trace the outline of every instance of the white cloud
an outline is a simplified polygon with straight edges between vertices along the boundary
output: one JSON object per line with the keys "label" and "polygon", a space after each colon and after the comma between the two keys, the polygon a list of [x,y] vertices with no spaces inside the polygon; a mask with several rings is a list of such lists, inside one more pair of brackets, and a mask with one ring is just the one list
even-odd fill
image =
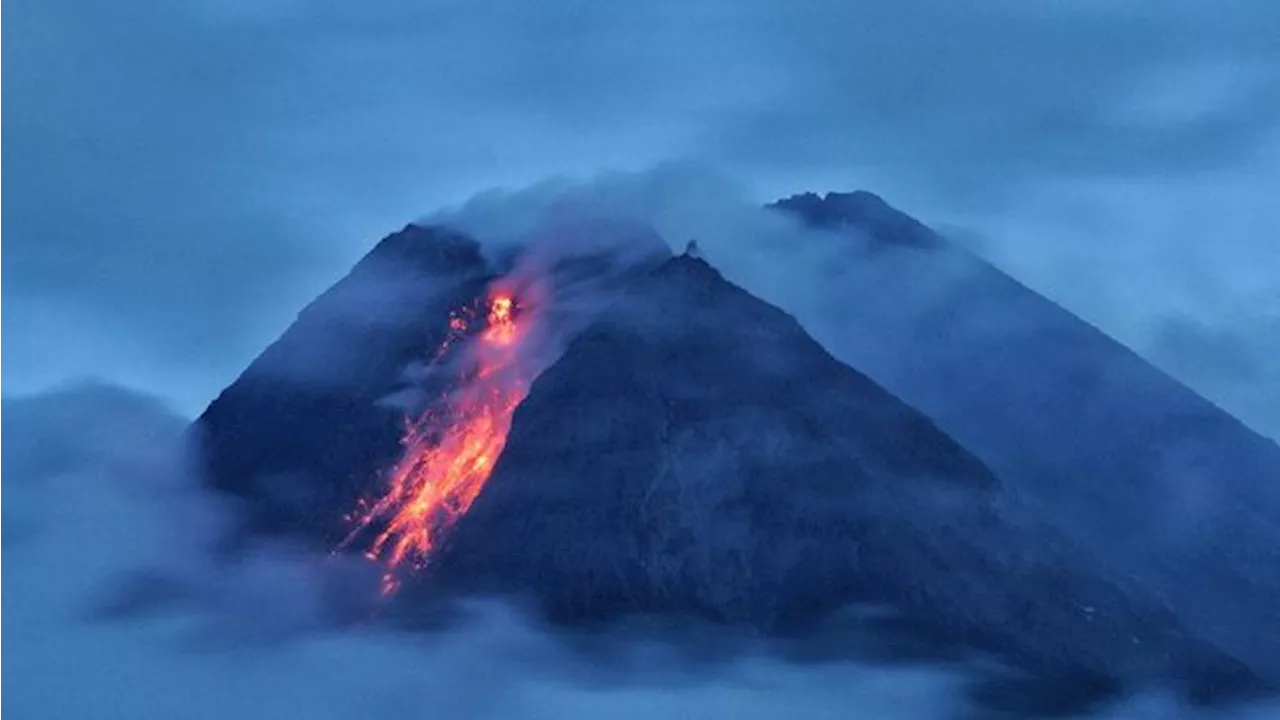
{"label": "white cloud", "polygon": [[[742,717],[746,718],[847,717],[851,706],[877,718],[934,716],[957,701],[956,678],[931,668],[877,668],[853,663],[801,667],[752,655],[714,670],[685,666],[662,650],[642,643],[631,647],[626,671],[596,668],[504,606],[477,604],[470,620],[443,632],[410,634],[372,620],[343,629],[325,623],[323,583],[331,559],[277,551],[256,553],[248,559],[216,558],[212,551],[226,511],[182,470],[177,435],[183,425],[153,402],[112,388],[92,385],[5,405],[6,427],[20,426],[24,433],[6,436],[5,453],[25,462],[5,465],[5,709],[19,716],[58,718],[344,718],[587,718]],[[96,428],[113,427],[115,442],[98,442]],[[143,569],[151,582],[125,582]],[[26,531],[13,535],[16,520]]]}
{"label": "white cloud", "polygon": [[1280,217],[1274,198],[1280,195],[1280,135],[1276,135],[1251,161],[1235,168],[1167,178],[1125,179],[1116,178],[1045,182],[1028,186],[995,214],[962,217],[956,220],[982,232],[980,251],[1020,280],[1057,301],[1131,347],[1157,365],[1272,438],[1280,438],[1280,271],[1280,243],[1275,239]]}

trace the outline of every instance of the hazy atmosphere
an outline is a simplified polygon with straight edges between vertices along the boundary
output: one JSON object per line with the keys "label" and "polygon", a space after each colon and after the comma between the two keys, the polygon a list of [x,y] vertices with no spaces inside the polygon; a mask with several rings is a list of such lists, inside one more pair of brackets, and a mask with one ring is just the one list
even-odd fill
{"label": "hazy atmosphere", "polygon": [[[4,392],[5,708],[24,717],[546,717],[953,717],[970,667],[873,662],[794,663],[754,650],[709,670],[643,642],[609,670],[594,667],[514,606],[481,601],[468,618],[427,639],[381,623],[365,587],[375,575],[355,556],[328,557],[295,535],[228,543],[246,512],[239,501],[210,492],[182,433],[300,314],[386,236],[414,221],[440,223],[477,236],[487,257],[556,223],[610,213],[639,223],[678,253],[690,238],[724,278],[791,315],[826,350],[918,409],[1000,476],[1021,461],[984,455],[999,429],[973,430],[941,378],[917,382],[908,334],[876,345],[879,318],[920,320],[938,299],[925,285],[949,282],[952,263],[902,265],[915,285],[900,293],[893,259],[848,270],[838,235],[758,211],[762,205],[802,192],[869,190],[1113,338],[1262,436],[1236,445],[1176,447],[1138,478],[1106,502],[1073,485],[1014,483],[1016,525],[1048,505],[1061,541],[1044,558],[1094,558],[1128,590],[1138,586],[1255,668],[1280,669],[1280,650],[1258,634],[1280,621],[1264,604],[1276,572],[1280,485],[1255,486],[1280,438],[1280,40],[1280,4],[1271,0],[966,0],[645,3],[232,0],[9,0],[3,12]],[[370,298],[351,294],[343,322],[407,326],[419,311],[417,276],[369,273]],[[1097,718],[1270,717],[1277,705],[1190,708],[1160,688],[1141,687]],[[1227,544],[1262,577],[1250,595],[1229,582],[1199,584],[1200,542]],[[356,343],[326,352],[281,344],[314,375],[345,372],[340,353],[365,350]],[[570,287],[570,310],[592,319],[606,293],[591,282]],[[634,236],[605,224],[581,246],[591,251]],[[378,407],[414,407],[417,395],[376,392]],[[423,357],[396,370],[405,382],[433,372]],[[1256,472],[1226,491],[1216,480],[1242,466]],[[558,335],[534,376],[569,344]],[[940,349],[932,367],[963,367]]]}
{"label": "hazy atmosphere", "polygon": [[978,247],[1028,285],[1046,292],[1268,434],[1280,436],[1280,372],[1274,359],[1280,333],[1280,245],[1274,241],[1280,172],[1280,9],[1272,2],[1025,2],[679,3],[620,8],[587,2],[441,4],[397,1],[368,7],[326,2],[15,2],[6,5],[3,53],[8,102],[4,285],[8,395],[89,373],[160,393],[193,414],[283,327],[298,307],[337,277],[382,234],[482,189],[687,160],[709,163],[760,202],[802,191],[867,189]]}

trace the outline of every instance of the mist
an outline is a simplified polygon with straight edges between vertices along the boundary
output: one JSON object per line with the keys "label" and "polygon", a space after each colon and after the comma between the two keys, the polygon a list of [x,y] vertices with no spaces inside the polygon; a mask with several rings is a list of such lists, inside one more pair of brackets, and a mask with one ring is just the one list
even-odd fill
{"label": "mist", "polygon": [[[416,218],[473,232],[496,262],[513,246],[541,237],[548,254],[525,257],[535,270],[555,261],[565,236],[642,258],[657,241],[678,254],[689,240],[729,279],[790,313],[831,352],[911,402],[937,402],[933,415],[962,428],[940,395],[958,380],[920,375],[925,359],[903,351],[914,332],[973,272],[972,258],[933,264],[907,292],[884,281],[908,265],[859,234],[812,231],[761,205],[796,192],[870,190],[1073,312],[1272,440],[1280,439],[1280,141],[1280,6],[1269,0],[1025,3],[1003,0],[689,4],[619,8],[570,0],[454,6],[397,1],[369,8],[340,3],[15,0],[5,5],[6,142],[4,468],[5,611],[10,621],[7,709],[24,716],[366,717],[370,715],[490,717],[814,716],[935,717],[964,702],[959,668],[803,665],[755,655],[709,672],[644,649],[632,682],[605,681],[518,608],[482,603],[463,621],[435,634],[407,636],[373,619],[367,568],[285,543],[263,544],[230,561],[221,542],[241,509],[201,487],[182,437],[185,426],[316,298],[386,234]],[[1263,538],[1272,488],[1241,496],[1213,457],[1190,445],[1169,455],[1159,501],[1092,515],[1106,489],[1066,481],[1022,487],[1109,561],[1129,567],[1157,554],[1195,549],[1205,526],[1230,538],[1223,507],[1254,508],[1241,537]],[[1228,588],[1191,571],[1162,579],[1190,612],[1241,645],[1266,642]],[[402,325],[421,287],[392,268],[376,268],[338,322]],[[282,376],[330,384],[351,365],[351,346],[316,344],[311,362],[277,367]],[[1108,711],[1113,717],[1234,716],[1187,708],[1155,690]],[[578,327],[609,302],[609,287],[580,286],[559,299]],[[1022,319],[996,313],[968,327],[998,339]],[[966,427],[974,443],[1001,443],[992,428]],[[536,366],[548,364],[568,338],[555,337]],[[383,398],[411,409],[421,397]],[[1029,379],[1009,366],[1011,388]]]}
{"label": "mist", "polygon": [[[201,488],[182,462],[181,421],[153,399],[94,383],[5,403],[5,415],[23,434],[5,434],[5,615],[8,622],[5,708],[20,715],[47,717],[279,717],[348,718],[387,714],[401,717],[645,717],[742,711],[749,717],[784,717],[803,707],[815,717],[843,717],[850,702],[865,708],[871,717],[934,717],[957,698],[955,677],[936,669],[880,669],[847,665],[823,668],[795,667],[759,655],[713,670],[682,670],[680,661],[659,647],[635,646],[626,675],[597,669],[513,608],[493,602],[472,605],[464,618],[440,632],[406,634],[377,621],[372,603],[361,609],[358,624],[335,624],[326,599],[347,569],[333,558],[265,546],[231,560],[213,552],[232,510]],[[117,437],[105,444],[90,434],[68,434],[66,420],[73,418],[90,427],[127,424],[135,440]]]}
{"label": "mist", "polygon": [[[1192,576],[1231,564],[1207,559],[1217,551],[1266,554],[1280,542],[1274,519],[1280,511],[1280,492],[1263,459],[1276,448],[1261,438],[1240,435],[1240,444],[1218,442],[1214,431],[1182,433],[1172,423],[1138,444],[1127,444],[1126,433],[1204,412],[1195,395],[1166,378],[1158,367],[1265,433],[1277,405],[1249,415],[1253,400],[1272,391],[1268,292],[1275,282],[1266,262],[1255,272],[1244,258],[1274,255],[1261,233],[1243,232],[1205,252],[1169,253],[1180,240],[1151,235],[1143,242],[1113,243],[1111,262],[1071,264],[1056,258],[1076,256],[1064,248],[985,245],[961,234],[950,246],[923,253],[895,246],[873,228],[811,229],[790,215],[764,209],[730,178],[706,166],[678,162],[640,173],[612,173],[576,182],[561,179],[519,191],[493,192],[424,218],[506,243],[569,207],[587,208],[651,227],[676,252],[695,239],[704,257],[730,280],[794,315],[827,350],[922,411],[995,470],[1013,502],[1025,505],[1029,521],[1044,523],[1083,549],[1093,563],[1155,587],[1174,606],[1214,628],[1217,638],[1277,673],[1269,635],[1255,625],[1268,595],[1243,591],[1240,583],[1271,584],[1275,579],[1254,564],[1235,565],[1214,583],[1188,584]],[[1238,349],[1188,358],[1143,341],[1168,337],[1172,306],[1199,314],[1207,324],[1233,322],[1252,331],[1232,334]],[[1088,299],[1081,323],[984,265],[982,257],[1013,271],[1038,259],[1051,270],[1013,275],[1070,310]],[[1053,268],[1083,268],[1094,288],[1116,287],[1116,294],[1053,292]],[[1126,283],[1151,296],[1145,309],[1122,289]],[[1204,281],[1203,292],[1184,292],[1187,273]],[[1226,312],[1216,302],[1236,293],[1241,304]],[[1121,343],[1115,344],[1089,326],[1090,322]],[[1125,343],[1156,368],[1129,355]]]}
{"label": "mist", "polygon": [[951,226],[988,246],[996,260],[1275,437],[1275,355],[1261,338],[1275,336],[1274,283],[1237,288],[1236,277],[1274,264],[1275,141],[1280,111],[1275,92],[1280,15],[1268,0],[1234,0],[1208,8],[1198,2],[1027,4],[985,0],[958,8],[940,1],[808,3],[801,9],[759,2],[603,9],[574,1],[542,3],[535,12],[507,1],[452,8],[399,1],[360,11],[333,2],[129,2],[108,7],[82,0],[16,0],[7,6],[4,54],[9,91],[4,280],[8,393],[28,391],[92,374],[167,397],[195,414],[289,323],[294,312],[339,277],[381,236],[419,215],[493,187],[520,188],[561,173],[584,180],[606,170],[635,171],[681,158],[717,166],[756,204],[804,190],[871,190],[929,224]]}
{"label": "mist", "polygon": [[1280,440],[1280,283],[1280,244],[1274,242],[1279,221],[1272,198],[1280,191],[1280,134],[1273,133],[1236,171],[1206,170],[1187,177],[1054,182],[1019,193],[1016,212],[968,215],[957,237],[1007,272],[1091,322],[1273,440]]}
{"label": "mist", "polygon": [[[472,606],[463,618],[432,633],[406,633],[378,619],[370,567],[283,543],[263,544],[230,558],[219,547],[238,517],[235,504],[204,489],[192,468],[183,433],[187,419],[167,409],[163,400],[99,383],[5,402],[5,531],[11,652],[9,709],[56,715],[102,714],[98,698],[110,696],[120,717],[159,714],[265,717],[303,710],[316,717],[358,717],[373,712],[471,717],[677,716],[739,712],[751,717],[792,717],[799,706],[812,717],[845,717],[850,707],[865,709],[867,717],[950,717],[968,707],[968,688],[981,667],[859,662],[795,663],[763,651],[710,667],[694,666],[663,644],[636,643],[625,673],[602,672],[518,607],[488,601]],[[524,191],[488,193],[424,219],[478,234],[487,253],[501,259],[513,246],[530,245],[512,276],[537,275],[567,254],[595,250],[626,258],[651,256],[664,241],[671,252],[696,239],[704,256],[734,281],[791,312],[838,357],[868,360],[866,341],[844,314],[851,270],[865,269],[861,283],[886,282],[879,269],[894,269],[895,255],[869,256],[873,238],[804,229],[790,217],[761,209],[722,174],[680,163],[649,171],[543,184]],[[917,321],[973,272],[967,263],[947,259],[915,294],[877,286],[891,306],[862,308],[858,317]],[[378,265],[353,290],[352,305],[391,327],[410,319],[395,308],[414,283]],[[1245,717],[1274,708],[1195,711],[1153,688],[1104,711],[1118,717]],[[564,327],[579,327],[609,302],[607,283],[568,284],[558,301],[579,315]],[[312,379],[342,368],[322,342],[306,355],[315,367],[277,367],[286,377]],[[551,338],[549,362],[569,338]],[[68,672],[85,680],[67,693]],[[890,351],[881,370],[903,359]],[[1018,319],[988,317],[993,326]],[[341,325],[359,317],[329,319]]]}
{"label": "mist", "polygon": [[[149,717],[268,718],[299,714],[314,718],[400,717],[535,718],[742,716],[751,718],[824,717],[911,718],[955,716],[964,707],[963,668],[843,662],[793,664],[770,655],[750,653],[725,664],[692,666],[664,646],[630,639],[624,673],[600,666],[511,606],[491,601],[470,603],[461,619],[436,632],[404,633],[360,607],[358,623],[335,622],[332,598],[352,592],[343,577],[354,571],[325,556],[265,545],[231,560],[213,550],[235,510],[203,490],[189,470],[180,436],[184,422],[157,399],[95,382],[4,402],[5,418],[18,432],[5,433],[5,612],[6,620],[5,709],[22,716],[129,718]],[[1097,718],[1263,718],[1277,709],[1270,705],[1216,712],[1185,707],[1158,691],[1132,697]]]}

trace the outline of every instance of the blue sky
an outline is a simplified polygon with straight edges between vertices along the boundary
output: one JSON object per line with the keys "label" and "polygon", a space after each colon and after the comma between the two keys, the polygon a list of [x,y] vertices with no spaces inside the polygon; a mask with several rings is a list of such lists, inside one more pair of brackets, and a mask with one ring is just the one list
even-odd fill
{"label": "blue sky", "polygon": [[1032,286],[1041,288],[1274,437],[1280,435],[1280,281],[1275,196],[1280,187],[1280,6],[1267,0],[1018,2],[1014,0],[684,3],[627,6],[583,1],[443,3],[231,2],[12,0],[3,26],[6,162],[3,285],[7,395],[90,373],[160,393],[191,414],[229,381],[311,299],[388,230],[486,187],[524,185],[552,175],[644,168],[672,159],[707,162],[734,178],[754,201],[807,189],[871,189],[929,222],[953,230]]}

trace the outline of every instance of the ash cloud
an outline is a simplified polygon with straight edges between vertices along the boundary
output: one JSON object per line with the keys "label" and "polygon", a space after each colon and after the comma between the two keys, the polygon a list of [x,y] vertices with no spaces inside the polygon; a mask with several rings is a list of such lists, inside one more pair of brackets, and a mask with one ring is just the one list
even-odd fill
{"label": "ash cloud", "polygon": [[[1280,265],[1272,235],[1275,217],[1269,196],[1280,189],[1273,153],[1262,153],[1240,178],[1230,172],[1209,172],[1193,179],[1122,182],[1078,181],[1024,191],[1022,201],[990,211],[941,212],[937,218],[919,217],[1026,285],[1065,306],[1268,437],[1280,439],[1280,347],[1280,283],[1269,269]],[[718,167],[679,161],[636,173],[613,172],[575,181],[564,177],[519,190],[489,191],[460,206],[428,215],[426,220],[455,226],[501,243],[528,236],[545,218],[594,212],[652,228],[677,253],[689,239],[696,239],[709,259],[733,281],[795,315],[837,355],[851,334],[838,308],[847,283],[882,283],[876,268],[902,259],[868,253],[869,237],[804,229],[794,219],[761,210],[750,189]],[[889,287],[877,299],[885,327],[866,327],[867,334],[935,310],[975,272],[972,262],[938,263],[930,276],[917,278],[909,300]],[[993,338],[1019,318],[996,314],[983,318]],[[885,367],[911,359],[887,357],[872,361]],[[861,321],[879,319],[856,312]]]}
{"label": "ash cloud", "polygon": [[[1030,509],[1033,522],[1047,522],[1109,568],[1162,589],[1185,611],[1216,627],[1224,640],[1274,670],[1275,654],[1245,623],[1213,619],[1232,606],[1232,616],[1249,617],[1260,597],[1223,580],[1192,590],[1180,574],[1153,570],[1165,561],[1181,568],[1213,551],[1230,535],[1232,546],[1265,551],[1276,543],[1274,519],[1280,492],[1248,458],[1255,451],[1270,458],[1275,446],[1227,428],[1189,437],[1157,452],[1154,445],[1132,445],[1113,451],[1143,456],[1091,465],[1065,454],[1064,448],[1111,448],[1111,435],[1160,424],[1146,412],[1200,413],[1193,399],[1082,325],[1011,295],[1015,284],[993,278],[977,259],[961,250],[920,255],[885,247],[883,240],[854,231],[805,230],[792,218],[762,209],[728,178],[700,167],[680,163],[644,173],[607,175],[594,180],[486,196],[483,201],[437,218],[482,232],[498,226],[496,218],[527,225],[537,208],[566,204],[603,209],[646,223],[673,246],[695,237],[709,260],[732,281],[791,313],[831,352],[938,420],[943,428],[993,466],[1018,503],[1055,508],[1053,513]],[[1133,283],[1197,308],[1205,297],[1177,295],[1174,280],[1195,265],[1232,294],[1244,290],[1264,300],[1270,277],[1250,271],[1248,244],[1265,257],[1269,248],[1247,233],[1233,262],[1221,246],[1204,251],[1219,258],[1213,266],[1169,251],[1157,235],[1124,247],[1117,240],[1113,265],[1078,264],[1097,287]],[[1084,318],[1107,330],[1129,323],[1130,333],[1111,331],[1160,366],[1172,361],[1134,338],[1134,328],[1160,332],[1164,317],[1104,296]],[[1036,413],[1060,419],[1030,425],[1031,455],[1052,447],[1063,467],[1046,467],[1044,458],[1026,456],[1007,435],[1014,427],[999,406],[1014,396],[1019,413],[1033,412],[1026,398],[1045,398]],[[1198,375],[1183,373],[1181,379],[1231,411],[1238,409]],[[1261,353],[1214,359],[1225,370],[1256,360]],[[1239,383],[1265,394],[1268,385],[1248,380],[1271,371],[1251,368]],[[1008,252],[1030,260],[1052,248],[1026,247]],[[1030,283],[1035,289],[1063,265],[1048,260],[1046,273]],[[975,414],[1006,418],[987,427],[972,422]],[[973,373],[956,353],[970,353],[982,369]],[[1242,440],[1217,444],[1215,432],[1238,433]],[[1228,573],[1241,580],[1255,570],[1234,564]],[[1251,342],[1262,352],[1270,334],[1261,332]],[[1174,423],[1156,433],[1183,433]],[[1000,253],[988,246],[983,252],[1000,262]],[[1072,310],[1076,304],[1048,293]],[[1236,515],[1236,506],[1252,507],[1252,511]],[[1130,478],[1118,484],[1101,478]]]}

